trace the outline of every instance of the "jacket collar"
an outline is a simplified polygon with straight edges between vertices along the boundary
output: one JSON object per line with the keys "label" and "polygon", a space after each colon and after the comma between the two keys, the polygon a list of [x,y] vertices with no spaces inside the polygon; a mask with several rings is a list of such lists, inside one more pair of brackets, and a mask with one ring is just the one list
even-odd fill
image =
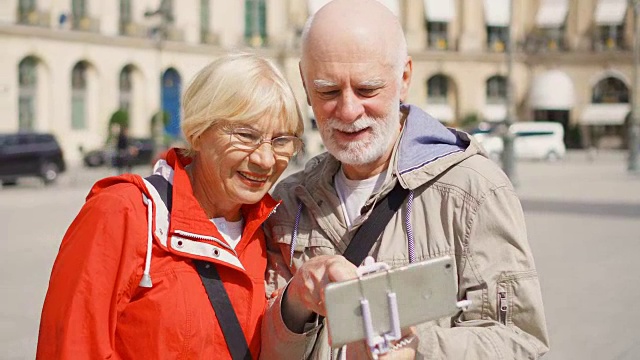
{"label": "jacket collar", "polygon": [[[167,163],[173,170],[173,202],[170,217],[169,233],[174,233],[181,230],[202,235],[215,237],[224,241],[218,230],[208,217],[193,194],[193,190],[185,166],[191,163],[191,159],[181,155],[177,149],[171,149],[166,156]],[[244,204],[241,209],[245,223],[242,239],[235,249],[239,255],[247,244],[246,238],[252,238],[254,233],[276,208],[280,204],[267,193],[260,201],[254,204]]]}

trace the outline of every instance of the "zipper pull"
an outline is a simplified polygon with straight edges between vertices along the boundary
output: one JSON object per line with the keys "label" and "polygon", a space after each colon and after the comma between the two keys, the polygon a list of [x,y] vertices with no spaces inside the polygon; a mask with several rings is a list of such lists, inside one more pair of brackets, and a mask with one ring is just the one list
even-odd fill
{"label": "zipper pull", "polygon": [[507,301],[507,293],[504,291],[500,291],[499,293],[498,291],[499,303],[499,314],[498,319],[502,324],[506,325],[507,319],[508,302]]}

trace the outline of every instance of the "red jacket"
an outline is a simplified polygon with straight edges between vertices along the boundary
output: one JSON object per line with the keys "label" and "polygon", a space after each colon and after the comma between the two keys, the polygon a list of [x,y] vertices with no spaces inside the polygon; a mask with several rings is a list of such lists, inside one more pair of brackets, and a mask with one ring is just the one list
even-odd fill
{"label": "red jacket", "polygon": [[[173,207],[168,222],[166,210],[139,176],[129,175],[107,178],[96,183],[88,195],[86,203],[65,234],[54,265],[42,313],[37,352],[37,359],[230,359],[229,351],[204,287],[191,259],[201,259],[215,263],[238,317],[254,359],[258,358],[260,350],[260,327],[265,305],[264,275],[266,264],[266,248],[261,225],[278,205],[268,194],[257,204],[242,206],[245,228],[240,242],[235,249],[236,256],[195,199],[184,167],[189,161],[170,150],[165,165],[156,170],[169,179],[173,178]],[[151,288],[140,286],[146,264],[150,268]],[[146,259],[148,245],[151,249],[151,258]],[[148,227],[148,218],[152,218],[152,228]]]}

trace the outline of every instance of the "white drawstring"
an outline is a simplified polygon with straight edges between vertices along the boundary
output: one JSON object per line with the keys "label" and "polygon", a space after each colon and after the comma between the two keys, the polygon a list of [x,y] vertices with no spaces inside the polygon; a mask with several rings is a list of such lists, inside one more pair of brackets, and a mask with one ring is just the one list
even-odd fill
{"label": "white drawstring", "polygon": [[301,202],[298,207],[295,219],[294,227],[292,231],[292,239],[290,247],[290,260],[289,267],[291,268],[293,264],[293,257],[297,240],[298,229],[301,215],[303,206],[302,202]]}
{"label": "white drawstring", "polygon": [[411,220],[412,207],[414,196],[414,191],[411,189],[408,198],[406,207],[405,220],[405,225],[407,234],[408,242],[409,262],[413,264],[416,260],[415,245],[414,235],[412,227]]}
{"label": "white drawstring", "polygon": [[150,268],[152,249],[153,238],[152,229],[152,207],[153,205],[149,199],[143,193],[143,201],[147,208],[148,232],[147,248],[145,262],[145,266],[142,278],[139,284],[140,287],[150,288],[152,287],[152,283],[150,275]]}

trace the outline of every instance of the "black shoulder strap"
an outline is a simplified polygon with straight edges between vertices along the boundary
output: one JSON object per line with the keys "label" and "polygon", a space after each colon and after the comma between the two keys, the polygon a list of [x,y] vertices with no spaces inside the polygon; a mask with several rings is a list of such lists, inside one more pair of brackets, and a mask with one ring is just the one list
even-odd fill
{"label": "black shoulder strap", "polygon": [[356,232],[342,256],[358,267],[364,260],[392,217],[398,210],[409,193],[409,189],[403,189],[399,181],[389,194],[377,204],[370,215]]}
{"label": "black shoulder strap", "polygon": [[221,279],[214,265],[205,261],[199,260],[193,260],[206,290],[224,336],[230,353],[233,360],[252,360],[251,354],[240,324]]}
{"label": "black shoulder strap", "polygon": [[[252,358],[242,329],[219,274],[215,266],[208,262],[194,259],[193,261],[199,274],[217,318],[225,339],[227,345],[233,360],[251,360]],[[172,206],[172,185],[160,175],[152,175],[144,178],[155,187],[170,213]]]}
{"label": "black shoulder strap", "polygon": [[152,184],[160,196],[168,211],[170,213],[172,209],[172,197],[173,195],[172,184],[160,175],[152,175],[145,178],[145,180]]}

